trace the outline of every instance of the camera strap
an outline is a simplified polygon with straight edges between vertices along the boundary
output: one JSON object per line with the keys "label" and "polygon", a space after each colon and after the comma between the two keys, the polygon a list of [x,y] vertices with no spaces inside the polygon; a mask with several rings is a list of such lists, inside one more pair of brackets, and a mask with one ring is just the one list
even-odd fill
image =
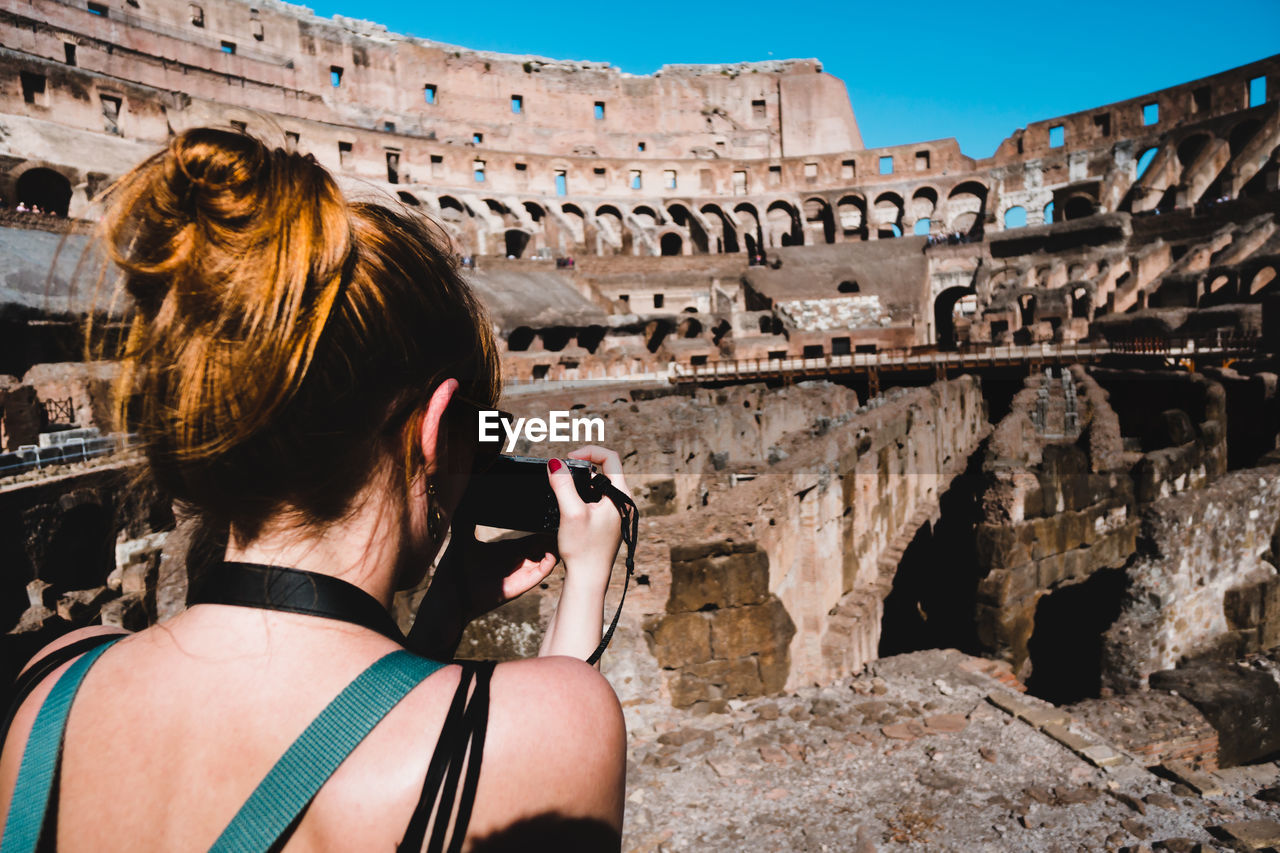
{"label": "camera strap", "polygon": [[638,527],[639,513],[635,503],[630,497],[614,486],[604,474],[596,474],[591,481],[591,486],[612,502],[620,514],[622,538],[627,550],[625,559],[626,573],[622,592],[617,609],[597,648],[587,659],[586,663],[593,664],[598,662],[609,644],[619,621],[629,584],[634,571],[635,550],[638,539]]}

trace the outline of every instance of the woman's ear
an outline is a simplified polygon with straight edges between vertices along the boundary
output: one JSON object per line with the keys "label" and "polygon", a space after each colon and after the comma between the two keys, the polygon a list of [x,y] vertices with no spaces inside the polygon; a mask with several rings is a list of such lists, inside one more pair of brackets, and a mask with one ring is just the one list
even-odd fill
{"label": "woman's ear", "polygon": [[447,449],[447,433],[444,417],[449,404],[459,385],[457,379],[449,378],[440,384],[432,394],[429,400],[420,425],[418,439],[424,462],[424,473],[429,477],[438,472],[440,460],[445,457]]}

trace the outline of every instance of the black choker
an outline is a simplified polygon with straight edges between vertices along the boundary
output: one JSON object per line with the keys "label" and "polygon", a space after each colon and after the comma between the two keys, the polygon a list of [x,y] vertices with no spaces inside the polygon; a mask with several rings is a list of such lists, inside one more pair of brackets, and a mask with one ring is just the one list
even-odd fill
{"label": "black choker", "polygon": [[406,639],[390,615],[376,599],[355,585],[332,576],[277,566],[236,562],[225,562],[210,569],[188,595],[188,605],[215,604],[251,607],[317,616],[343,621],[365,627],[403,645]]}

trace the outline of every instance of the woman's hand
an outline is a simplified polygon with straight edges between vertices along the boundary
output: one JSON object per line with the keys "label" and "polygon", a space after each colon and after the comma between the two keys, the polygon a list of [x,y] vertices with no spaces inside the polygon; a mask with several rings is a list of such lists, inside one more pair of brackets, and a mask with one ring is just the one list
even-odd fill
{"label": "woman's hand", "polygon": [[[548,462],[548,476],[559,506],[560,520],[557,541],[560,556],[565,564],[565,580],[559,603],[544,638],[540,654],[545,655],[564,655],[585,659],[594,651],[601,639],[604,597],[622,538],[620,514],[613,503],[606,498],[594,503],[585,503],[578,494],[570,471],[559,459]],[[619,458],[614,451],[595,446],[587,446],[571,452],[568,457],[597,463],[615,487],[629,494]]]}
{"label": "woman's hand", "polygon": [[474,525],[455,519],[446,552],[441,557],[418,611],[408,639],[410,649],[436,659],[447,660],[452,658],[463,631],[470,621],[518,597],[543,581],[558,563],[554,540],[548,533],[484,543],[475,539]]}

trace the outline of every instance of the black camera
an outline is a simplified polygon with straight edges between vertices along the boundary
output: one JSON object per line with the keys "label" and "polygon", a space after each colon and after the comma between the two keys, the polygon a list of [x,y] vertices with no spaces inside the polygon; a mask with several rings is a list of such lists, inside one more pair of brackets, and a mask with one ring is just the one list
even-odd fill
{"label": "black camera", "polygon": [[[558,531],[560,519],[558,503],[548,480],[547,459],[501,455],[481,473],[474,474],[455,513],[455,517],[475,525],[535,533]],[[603,491],[591,481],[596,473],[594,464],[584,460],[566,459],[564,463],[571,474],[578,493],[584,502],[593,503],[601,499]]]}

